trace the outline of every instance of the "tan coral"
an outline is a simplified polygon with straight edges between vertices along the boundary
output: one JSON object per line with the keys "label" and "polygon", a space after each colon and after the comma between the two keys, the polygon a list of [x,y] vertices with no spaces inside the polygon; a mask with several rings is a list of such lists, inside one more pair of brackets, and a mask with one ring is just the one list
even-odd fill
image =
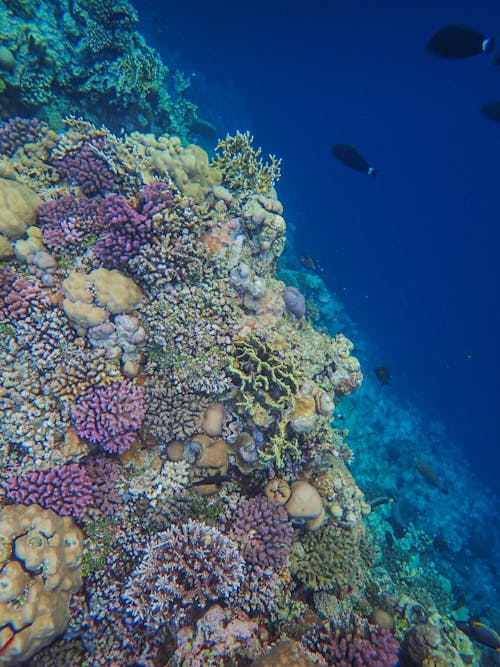
{"label": "tan coral", "polygon": [[279,478],[274,478],[267,483],[264,489],[264,492],[267,498],[279,505],[283,505],[287,503],[291,495],[291,489],[289,485],[286,481]]}
{"label": "tan coral", "polygon": [[316,404],[313,397],[300,395],[296,395],[294,409],[290,418],[290,426],[295,433],[300,434],[308,433],[314,429],[317,420],[316,409]]}
{"label": "tan coral", "polygon": [[224,406],[218,402],[209,406],[205,411],[203,415],[201,426],[204,432],[208,435],[214,437],[219,436],[222,432],[225,414]]}
{"label": "tan coral", "polygon": [[0,233],[12,240],[14,240],[22,237],[30,225],[33,225],[36,219],[36,209],[39,199],[34,191],[18,182],[2,178],[0,178]]}
{"label": "tan coral", "polygon": [[280,641],[267,653],[254,660],[251,667],[314,667],[314,664],[302,649],[296,641],[285,639]]}
{"label": "tan coral", "polygon": [[300,522],[311,522],[311,529],[317,528],[323,522],[324,516],[324,509],[321,497],[315,487],[307,481],[300,480],[295,482],[291,486],[291,496],[288,502],[286,503],[285,508],[291,519]]}
{"label": "tan coral", "polygon": [[0,616],[3,628],[0,632],[0,664],[11,664],[27,660],[58,636],[64,632],[69,618],[69,606],[71,595],[79,589],[82,582],[80,568],[83,544],[83,534],[70,517],[60,517],[51,510],[45,510],[37,505],[13,505],[0,510],[0,542],[10,544],[10,557],[0,570]]}

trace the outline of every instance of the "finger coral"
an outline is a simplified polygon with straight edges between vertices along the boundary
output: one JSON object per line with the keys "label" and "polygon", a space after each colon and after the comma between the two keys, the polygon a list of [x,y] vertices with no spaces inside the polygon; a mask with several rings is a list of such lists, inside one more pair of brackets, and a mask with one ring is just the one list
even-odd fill
{"label": "finger coral", "polygon": [[73,423],[79,436],[93,443],[101,446],[103,450],[109,453],[121,453],[128,449],[136,437],[144,416],[144,400],[141,388],[127,379],[122,382],[111,384],[105,387],[93,387],[84,396],[77,400],[71,414]]}

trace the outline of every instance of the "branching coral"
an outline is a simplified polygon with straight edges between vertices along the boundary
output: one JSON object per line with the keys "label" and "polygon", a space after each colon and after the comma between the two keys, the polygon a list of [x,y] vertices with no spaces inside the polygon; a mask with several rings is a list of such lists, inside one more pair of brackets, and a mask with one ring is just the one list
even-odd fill
{"label": "branching coral", "polygon": [[227,135],[225,139],[220,141],[216,147],[217,156],[211,165],[222,173],[223,184],[232,190],[237,191],[241,198],[246,199],[251,193],[269,193],[280,176],[280,161],[273,155],[269,155],[269,162],[264,163],[261,156],[262,151],[253,147],[253,136],[248,132],[242,133],[238,131],[235,136]]}
{"label": "branching coral", "polygon": [[217,530],[196,521],[190,521],[180,527],[172,526],[152,539],[147,548],[146,554],[138,568],[131,575],[123,596],[134,623],[140,622],[153,629],[166,625],[176,626],[181,620],[189,618],[194,610],[205,608],[210,601],[227,601],[234,597],[244,576],[244,563],[234,543]]}
{"label": "branching coral", "polygon": [[82,398],[78,400],[72,410],[72,419],[79,436],[101,446],[104,451],[111,453],[121,453],[130,447],[135,438],[141,425],[144,414],[144,400],[141,388],[130,381],[126,380],[119,383],[114,383],[104,387],[91,388]]}

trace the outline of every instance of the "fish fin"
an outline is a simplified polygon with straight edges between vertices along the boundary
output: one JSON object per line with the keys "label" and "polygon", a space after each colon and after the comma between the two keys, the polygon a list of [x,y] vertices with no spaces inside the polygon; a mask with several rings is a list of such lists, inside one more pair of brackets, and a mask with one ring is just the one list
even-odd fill
{"label": "fish fin", "polygon": [[495,37],[486,37],[484,41],[483,40],[483,44],[482,48],[483,52],[490,54],[493,52],[495,45],[496,41]]}
{"label": "fish fin", "polygon": [[368,171],[368,175],[372,177],[373,179],[377,175],[378,171],[377,169],[373,167],[369,167]]}

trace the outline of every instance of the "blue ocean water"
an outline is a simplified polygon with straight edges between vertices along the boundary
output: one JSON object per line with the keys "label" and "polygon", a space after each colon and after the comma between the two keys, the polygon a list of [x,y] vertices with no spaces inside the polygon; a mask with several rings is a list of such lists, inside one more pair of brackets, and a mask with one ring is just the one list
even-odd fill
{"label": "blue ocean water", "polygon": [[[447,24],[465,24],[487,33],[500,33],[500,7],[495,0],[402,3],[391,0],[380,2],[255,2],[251,5],[216,1],[210,3],[173,1],[160,10],[156,3],[138,2],[142,30],[167,61],[193,73],[191,96],[200,104],[202,115],[216,125],[219,135],[249,128],[265,151],[283,156],[283,174],[279,187],[288,225],[294,232],[295,254],[309,253],[322,269],[321,278],[336,292],[364,335],[361,359],[366,373],[379,363],[392,366],[392,387],[383,389],[413,403],[428,418],[444,424],[446,436],[459,444],[482,483],[497,491],[500,428],[497,416],[500,320],[498,246],[498,146],[500,126],[481,116],[480,107],[500,96],[500,67],[491,65],[487,56],[457,61],[435,59],[424,45],[435,30]],[[336,142],[351,142],[380,170],[374,181],[345,168],[332,157],[329,147]]]}

